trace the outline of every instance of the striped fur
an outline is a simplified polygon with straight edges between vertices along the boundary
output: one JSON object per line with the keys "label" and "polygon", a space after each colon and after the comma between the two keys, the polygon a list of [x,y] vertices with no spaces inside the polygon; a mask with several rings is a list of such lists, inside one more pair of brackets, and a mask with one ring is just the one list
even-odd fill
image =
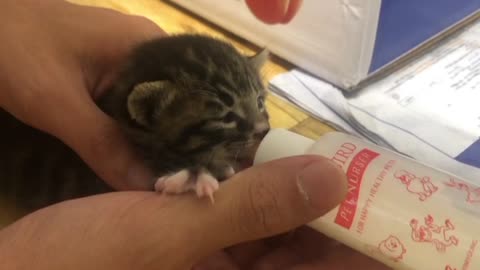
{"label": "striped fur", "polygon": [[[265,53],[250,57],[242,56],[231,45],[215,39],[198,35],[180,35],[155,40],[141,45],[132,54],[129,62],[113,87],[98,102],[99,107],[116,120],[149,167],[159,176],[186,169],[193,173],[206,169],[220,181],[225,179],[224,171],[229,165],[238,170],[245,161],[251,160],[256,145],[269,128],[267,112],[264,103],[266,93],[259,74],[259,69],[265,59]],[[3,158],[0,165],[0,193],[28,209],[33,210],[63,200],[110,191],[109,187],[94,174],[76,154],[56,139],[22,124],[2,110],[0,116],[1,133],[0,144]]]}

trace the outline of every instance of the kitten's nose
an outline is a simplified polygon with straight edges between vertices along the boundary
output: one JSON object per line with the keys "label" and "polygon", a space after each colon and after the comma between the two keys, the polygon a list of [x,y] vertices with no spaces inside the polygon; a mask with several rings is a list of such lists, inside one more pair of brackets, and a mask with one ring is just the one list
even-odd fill
{"label": "kitten's nose", "polygon": [[254,136],[254,138],[258,139],[262,139],[266,136],[270,129],[270,127],[268,123],[260,123],[255,125]]}
{"label": "kitten's nose", "polygon": [[266,130],[258,132],[257,131],[254,135],[254,137],[258,139],[262,139],[266,136],[269,131],[267,128]]}

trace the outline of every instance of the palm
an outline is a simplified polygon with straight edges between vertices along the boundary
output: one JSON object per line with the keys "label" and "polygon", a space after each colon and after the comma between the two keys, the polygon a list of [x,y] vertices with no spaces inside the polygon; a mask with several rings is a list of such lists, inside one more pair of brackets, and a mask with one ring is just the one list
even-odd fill
{"label": "palm", "polygon": [[303,227],[291,233],[269,239],[241,244],[219,252],[209,257],[197,265],[191,270],[226,269],[224,270],[234,269],[238,270],[245,269],[283,270],[284,269],[307,270],[316,270],[327,269],[331,270],[350,269],[360,269],[381,270],[389,268],[337,242],[333,241],[313,230],[307,227]]}

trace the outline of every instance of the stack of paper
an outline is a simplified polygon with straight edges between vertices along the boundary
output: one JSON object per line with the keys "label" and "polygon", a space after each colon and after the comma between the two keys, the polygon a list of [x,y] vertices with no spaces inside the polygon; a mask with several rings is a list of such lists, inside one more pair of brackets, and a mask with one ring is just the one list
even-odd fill
{"label": "stack of paper", "polygon": [[354,94],[345,94],[330,84],[296,70],[275,77],[270,84],[273,91],[312,113],[316,117],[329,121],[338,128],[352,134],[360,136],[375,143],[407,155],[429,165],[442,169],[468,180],[480,180],[480,21],[460,33],[448,39],[444,43],[397,72],[360,90]]}

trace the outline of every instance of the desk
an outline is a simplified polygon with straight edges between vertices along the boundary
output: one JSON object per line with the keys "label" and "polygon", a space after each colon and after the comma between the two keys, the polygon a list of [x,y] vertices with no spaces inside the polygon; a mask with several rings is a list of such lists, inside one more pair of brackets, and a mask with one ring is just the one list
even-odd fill
{"label": "desk", "polygon": [[[202,33],[229,41],[234,45],[242,52],[248,54],[252,54],[260,49],[252,44],[229,33],[182,9],[160,0],[136,0],[132,1],[120,0],[68,0],[71,2],[77,4],[101,7],[114,9],[124,13],[145,16],[157,24],[169,34],[180,33]],[[273,95],[269,95],[266,103],[267,109],[271,117],[270,123],[273,128],[280,127],[289,129],[312,138],[317,138],[326,132],[334,129],[311,117],[295,106]],[[266,83],[276,75],[291,69],[293,66],[285,61],[274,56],[267,64],[262,72]],[[1,201],[0,197],[0,227],[4,226],[21,214],[13,206]]]}

